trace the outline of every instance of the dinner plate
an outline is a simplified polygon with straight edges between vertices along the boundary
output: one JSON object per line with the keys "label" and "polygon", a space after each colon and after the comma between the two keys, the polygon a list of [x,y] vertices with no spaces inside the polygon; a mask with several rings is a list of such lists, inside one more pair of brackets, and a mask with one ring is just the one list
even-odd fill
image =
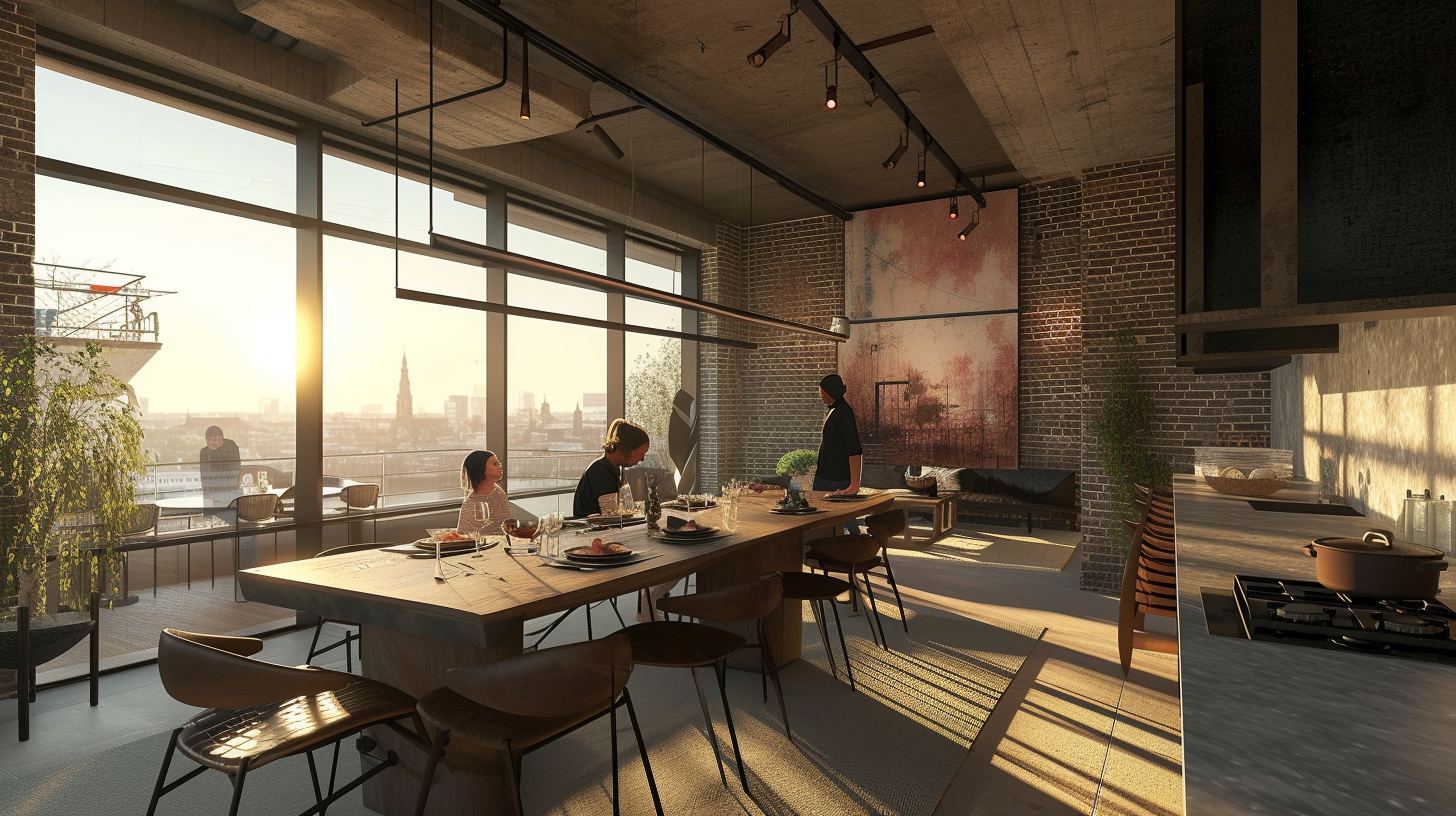
{"label": "dinner plate", "polygon": [[629,525],[643,521],[644,517],[640,515],[627,516],[623,516],[612,514],[594,514],[586,517],[585,519],[591,526],[606,526]]}
{"label": "dinner plate", "polygon": [[844,495],[825,496],[823,498],[824,501],[835,502],[852,502],[866,499],[868,496],[863,494],[851,495]]}
{"label": "dinner plate", "polygon": [[563,554],[569,560],[582,563],[612,563],[632,558],[636,554],[631,550],[598,554],[592,553],[590,546],[581,546],[566,550]]}
{"label": "dinner plate", "polygon": [[720,530],[711,535],[701,536],[690,536],[682,537],[665,534],[662,539],[664,543],[676,545],[684,545],[697,544],[705,542],[714,541],[734,535]]}
{"label": "dinner plate", "polygon": [[821,512],[820,508],[813,507],[801,508],[784,508],[774,507],[768,511],[775,514],[792,515],[806,515]]}
{"label": "dinner plate", "polygon": [[709,526],[700,526],[694,529],[686,530],[679,528],[664,528],[665,535],[684,537],[697,537],[709,535],[717,532],[718,528]]}
{"label": "dinner plate", "polygon": [[696,511],[712,508],[717,506],[717,502],[711,501],[706,503],[696,502],[691,505],[681,501],[675,501],[664,502],[661,507],[673,509]]}
{"label": "dinner plate", "polygon": [[[473,549],[475,546],[473,539],[465,539],[461,541],[444,541],[438,543],[442,551],[449,551],[463,549]],[[423,549],[433,551],[436,546],[436,542],[427,538],[413,542],[413,546]]]}
{"label": "dinner plate", "polygon": [[[403,554],[416,558],[433,558],[434,554],[433,544],[426,548],[415,543],[381,547],[379,551],[399,554]],[[448,555],[456,555],[473,550],[473,540],[469,548],[453,548],[442,547],[441,552]],[[486,540],[481,547],[482,551],[495,547],[499,544],[499,540]]]}

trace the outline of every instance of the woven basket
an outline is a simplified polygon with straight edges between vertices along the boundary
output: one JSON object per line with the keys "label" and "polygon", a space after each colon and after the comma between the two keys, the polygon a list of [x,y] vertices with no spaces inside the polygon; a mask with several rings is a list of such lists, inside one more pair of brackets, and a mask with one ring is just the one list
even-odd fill
{"label": "woven basket", "polygon": [[935,476],[916,476],[906,475],[904,478],[907,486],[912,490],[919,492],[930,492],[935,490],[937,486],[937,480]]}
{"label": "woven basket", "polygon": [[1250,497],[1254,497],[1271,495],[1287,485],[1287,480],[1277,479],[1263,479],[1229,478],[1205,475],[1202,478],[1215,490],[1222,493]]}

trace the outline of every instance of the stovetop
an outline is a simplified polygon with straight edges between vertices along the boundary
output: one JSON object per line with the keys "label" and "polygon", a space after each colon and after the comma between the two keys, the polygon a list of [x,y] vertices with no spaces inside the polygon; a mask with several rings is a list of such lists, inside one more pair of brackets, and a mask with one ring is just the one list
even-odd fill
{"label": "stovetop", "polygon": [[1456,663],[1456,643],[1451,630],[1456,612],[1434,599],[1386,599],[1353,597],[1331,591],[1315,581],[1235,575],[1234,594],[1246,635],[1251,639],[1434,661]]}

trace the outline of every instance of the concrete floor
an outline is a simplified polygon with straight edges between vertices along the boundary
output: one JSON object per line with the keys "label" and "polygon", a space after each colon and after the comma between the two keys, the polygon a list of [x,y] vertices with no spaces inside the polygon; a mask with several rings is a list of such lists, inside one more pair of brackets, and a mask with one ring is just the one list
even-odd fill
{"label": "concrete floor", "polygon": [[[1078,590],[1078,559],[1076,555],[1060,573],[993,568],[940,559],[902,557],[895,559],[896,576],[907,599],[990,622],[1014,622],[1047,628],[990,718],[935,812],[936,816],[1103,814],[1174,816],[1182,813],[1181,745],[1176,656],[1136,652],[1131,675],[1124,684],[1116,653],[1116,599]],[[14,701],[0,701],[0,775],[27,775],[176,726],[191,710],[166,697],[153,667],[141,667],[103,678],[101,708],[87,707],[84,682],[46,690],[32,709],[32,741],[17,743]],[[302,663],[310,632],[270,637],[262,658],[288,664]],[[1067,543],[1068,533],[1045,531],[1047,539]],[[1156,618],[1151,624],[1172,632],[1172,622]]]}

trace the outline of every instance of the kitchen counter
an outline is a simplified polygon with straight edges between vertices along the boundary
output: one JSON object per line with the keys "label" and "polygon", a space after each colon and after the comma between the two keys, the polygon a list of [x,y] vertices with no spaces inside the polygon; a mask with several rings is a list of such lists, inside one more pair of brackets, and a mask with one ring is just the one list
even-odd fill
{"label": "kitchen counter", "polygon": [[[1387,526],[1364,518],[1253,510],[1244,498],[1219,494],[1191,475],[1175,476],[1179,632],[1186,816],[1223,816],[1227,814],[1280,814],[1284,816],[1368,816],[1372,814],[1427,814],[1456,812],[1456,665],[1211,635],[1206,625],[1200,587],[1230,591],[1234,574],[1315,579],[1315,561],[1298,549],[1315,536],[1360,535],[1366,528]],[[1296,481],[1268,500],[1317,502],[1318,484]],[[1441,576],[1442,598],[1451,605],[1456,574],[1449,570]]]}

